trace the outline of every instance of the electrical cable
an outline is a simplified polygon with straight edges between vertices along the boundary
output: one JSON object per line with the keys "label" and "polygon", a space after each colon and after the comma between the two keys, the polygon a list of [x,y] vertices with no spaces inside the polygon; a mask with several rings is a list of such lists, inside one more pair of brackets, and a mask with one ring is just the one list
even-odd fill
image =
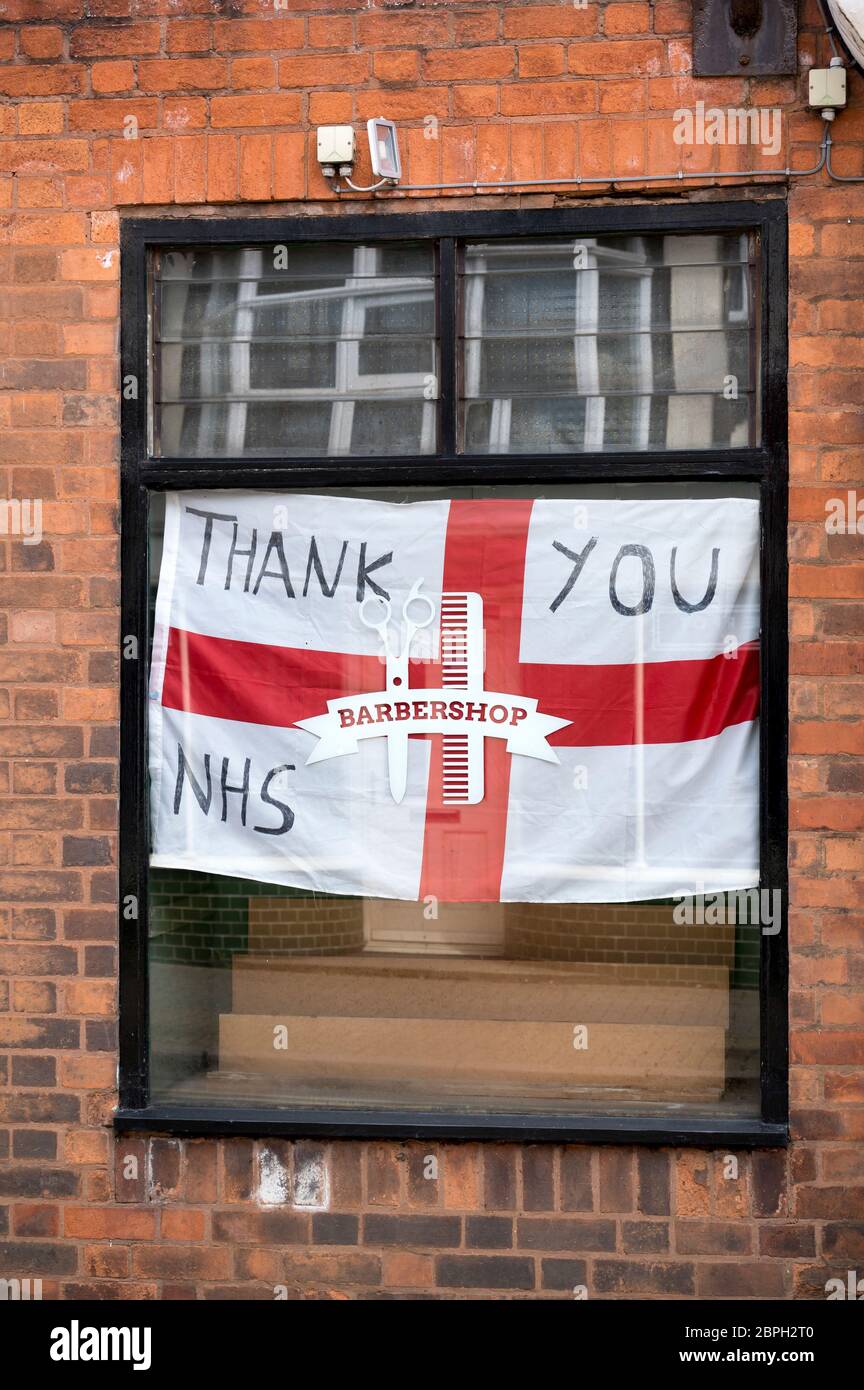
{"label": "electrical cable", "polygon": [[[613,186],[617,184],[662,182],[675,184],[694,179],[701,180],[746,178],[751,180],[766,177],[805,177],[820,173],[827,164],[830,144],[829,123],[825,122],[819,160],[811,169],[791,169],[731,171],[722,173],[685,173],[679,170],[673,173],[582,177],[497,181],[478,180],[421,185],[394,185],[392,180],[385,180],[369,189],[356,187],[347,177],[344,182],[354,191],[361,192],[375,191],[386,183],[395,194],[404,195],[410,192],[427,192],[463,189],[493,193],[500,189],[537,187],[603,185]],[[346,190],[337,184],[331,184],[333,191],[338,194]],[[834,176],[845,181],[852,181],[839,176]]]}
{"label": "electrical cable", "polygon": [[864,175],[857,175],[845,176],[838,173],[832,168],[831,161],[831,150],[833,142],[830,136],[830,127],[826,132],[826,149],[825,166],[828,173],[832,180],[842,183],[851,183],[864,182]]}
{"label": "electrical cable", "polygon": [[[850,63],[854,65],[860,73],[864,73],[864,63],[861,52],[855,50],[851,45],[842,25],[836,21],[834,5],[831,0],[818,0],[820,11],[826,23],[826,28],[835,58],[843,56],[837,46],[837,42]],[[850,29],[858,36],[853,23],[847,19]],[[864,33],[859,38],[864,45]],[[856,16],[856,23],[860,23],[860,16]]]}
{"label": "electrical cable", "polygon": [[[807,177],[826,171],[831,180],[841,183],[864,182],[864,175],[841,175],[831,165],[832,138],[830,132],[831,120],[825,119],[819,161],[811,169],[794,169],[790,168],[689,174],[679,171],[661,174],[622,175],[495,181],[476,180],[430,184],[398,184],[393,179],[382,179],[376,185],[358,186],[347,176],[342,176],[348,189],[360,193],[376,192],[384,188],[399,196],[414,192],[430,192],[468,190],[478,193],[493,194],[500,190],[572,186],[578,189],[585,186],[614,186],[628,184],[667,183],[673,184],[698,180],[710,187],[710,180],[745,178],[749,179]],[[862,69],[834,23],[826,0],[817,0],[835,60],[843,61],[837,39],[853,65]],[[334,182],[330,185],[336,195],[346,192],[345,188]]]}
{"label": "electrical cable", "polygon": [[834,58],[841,56],[835,36],[837,32],[830,13],[826,8],[826,0],[818,0],[819,9],[825,22],[825,32],[828,36],[829,41]]}
{"label": "electrical cable", "polygon": [[[376,191],[383,187],[388,186],[393,187],[395,183],[394,179],[387,178],[381,179],[377,184],[368,186],[358,186],[353,183],[349,176],[343,175],[345,182],[353,191],[360,192],[371,192]],[[339,192],[338,187],[334,187],[334,191]]]}

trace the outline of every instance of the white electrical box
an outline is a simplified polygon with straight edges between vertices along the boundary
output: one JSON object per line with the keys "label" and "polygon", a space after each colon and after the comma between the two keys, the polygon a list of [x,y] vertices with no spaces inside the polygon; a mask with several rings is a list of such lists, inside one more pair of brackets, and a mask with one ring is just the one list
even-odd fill
{"label": "white electrical box", "polygon": [[827,68],[809,70],[808,106],[815,109],[835,109],[845,107],[846,103],[847,75],[845,67],[834,65]]}
{"label": "white electrical box", "polygon": [[323,126],[317,128],[317,158],[320,164],[328,166],[353,165],[355,158],[356,137],[353,127],[346,125],[341,126]]}

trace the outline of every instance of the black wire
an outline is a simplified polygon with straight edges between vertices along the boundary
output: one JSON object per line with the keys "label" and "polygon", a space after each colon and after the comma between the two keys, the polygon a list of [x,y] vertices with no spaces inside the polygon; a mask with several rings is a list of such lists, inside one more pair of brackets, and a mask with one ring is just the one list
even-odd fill
{"label": "black wire", "polygon": [[864,75],[864,66],[855,56],[848,47],[835,24],[826,0],[817,0],[826,27],[825,31],[828,36],[834,56],[841,57],[845,54],[847,60],[860,72]]}

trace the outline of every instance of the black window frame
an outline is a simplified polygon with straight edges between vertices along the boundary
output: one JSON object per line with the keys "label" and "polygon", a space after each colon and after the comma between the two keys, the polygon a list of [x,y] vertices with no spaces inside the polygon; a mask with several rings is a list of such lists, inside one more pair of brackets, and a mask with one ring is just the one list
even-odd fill
{"label": "black window frame", "polygon": [[[410,212],[208,218],[134,217],[121,219],[121,628],[123,642],[136,637],[138,658],[121,660],[119,963],[119,1106],[113,1119],[117,1130],[255,1136],[470,1139],[776,1148],[788,1143],[788,817],[787,414],[787,211],[785,197],[696,203],[646,203],[505,211]],[[646,482],[744,482],[759,485],[761,526],[760,886],[781,891],[782,915],[779,933],[760,933],[760,1117],[701,1118],[673,1115],[531,1114],[353,1110],[325,1105],[302,1110],[150,1104],[148,1085],[148,885],[147,654],[148,646],[147,522],[149,492],[196,488],[297,489],[415,485],[454,486]],[[759,351],[762,439],[749,447],[536,455],[457,454],[457,243],[467,239],[736,231],[753,233],[758,242]],[[438,241],[437,317],[441,376],[438,449],[429,455],[322,458],[174,458],[149,455],[149,264],[151,250],[172,247],[324,240],[377,241],[419,238]]]}

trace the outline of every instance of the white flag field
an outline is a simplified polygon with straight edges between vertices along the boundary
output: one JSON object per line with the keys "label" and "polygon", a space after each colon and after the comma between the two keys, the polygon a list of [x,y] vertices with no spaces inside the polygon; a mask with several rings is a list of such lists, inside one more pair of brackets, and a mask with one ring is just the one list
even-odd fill
{"label": "white flag field", "polygon": [[758,883],[759,512],[752,499],[639,500],[477,499],[396,504],[362,498],[242,491],[168,494],[149,689],[152,862],[325,893],[464,902],[622,902],[752,887]]}

